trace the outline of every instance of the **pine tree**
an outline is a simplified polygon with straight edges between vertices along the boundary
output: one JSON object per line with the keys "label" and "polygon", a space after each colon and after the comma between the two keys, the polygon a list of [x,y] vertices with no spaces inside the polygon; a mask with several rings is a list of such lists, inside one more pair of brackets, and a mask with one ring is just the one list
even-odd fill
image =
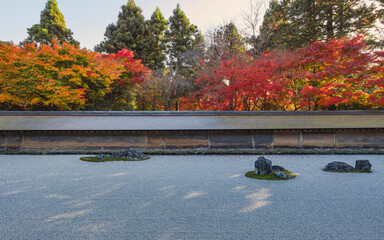
{"label": "pine tree", "polygon": [[134,0],[129,0],[127,4],[122,6],[122,10],[119,14],[117,23],[113,23],[109,25],[106,29],[104,41],[103,41],[95,47],[95,51],[109,53],[116,53],[122,49],[126,49],[135,52],[135,59],[141,59],[146,67],[148,66],[150,61],[147,55],[149,51],[146,51],[145,41],[146,37],[149,33],[144,20],[144,16],[142,14],[142,9],[135,4]]}
{"label": "pine tree", "polygon": [[[279,47],[295,49],[305,46],[314,41],[328,41],[337,38],[343,38],[353,34],[361,33],[362,34],[369,34],[369,30],[375,26],[375,22],[382,14],[374,4],[368,5],[362,0],[280,0],[282,1],[273,0],[264,17],[264,21],[260,30],[260,35],[257,40],[258,51]],[[371,35],[371,41],[375,37]]]}
{"label": "pine tree", "polygon": [[66,28],[66,26],[63,14],[59,10],[56,0],[49,0],[46,4],[45,9],[41,13],[40,19],[40,23],[34,25],[28,29],[28,37],[20,44],[22,45],[27,43],[46,44],[51,44],[52,40],[57,39],[60,44],[67,42],[76,45],[80,43],[73,38],[73,34],[71,30]]}
{"label": "pine tree", "polygon": [[167,21],[164,17],[159,8],[157,7],[155,11],[152,15],[150,20],[147,21],[147,25],[150,34],[148,35],[146,40],[148,43],[147,53],[148,59],[147,68],[148,66],[151,70],[164,68],[165,64],[165,60],[166,58],[165,53],[166,47],[165,32],[167,29]]}
{"label": "pine tree", "polygon": [[169,29],[166,31],[167,47],[168,60],[167,65],[168,69],[164,73],[171,87],[169,88],[172,93],[170,96],[166,109],[170,109],[170,104],[175,104],[175,110],[179,110],[179,101],[180,97],[188,96],[193,89],[192,82],[197,65],[204,52],[204,38],[195,25],[191,24],[189,20],[181,9],[178,3],[176,9],[174,9],[173,14],[169,19]]}
{"label": "pine tree", "polygon": [[[325,19],[322,20],[321,11],[327,11],[325,9],[324,3],[318,0],[294,0],[296,1],[291,1],[290,6],[291,6],[288,13],[289,15],[288,19],[291,24],[291,27],[289,32],[290,44],[290,48],[296,49],[301,47],[304,45],[314,41],[319,40],[322,32],[322,25]],[[331,2],[331,0],[327,2]]]}
{"label": "pine tree", "polygon": [[[368,34],[369,30],[374,26],[376,21],[379,17],[378,10],[373,4],[369,5],[363,0],[319,0],[317,1],[311,0],[317,4],[317,19],[311,19],[311,22],[318,21],[319,25],[319,35],[317,40],[324,40],[328,41],[337,38],[343,38],[352,33]],[[303,5],[304,0],[301,0],[297,3]]]}
{"label": "pine tree", "polygon": [[169,56],[168,63],[169,67],[173,70],[186,77],[188,77],[183,71],[189,67],[184,65],[183,59],[188,52],[192,51],[194,47],[200,45],[197,43],[202,41],[202,37],[198,30],[196,25],[190,24],[189,20],[181,9],[179,3],[169,19],[169,28],[166,32],[167,44],[167,52]]}
{"label": "pine tree", "polygon": [[245,40],[239,33],[237,28],[235,24],[231,22],[231,23],[225,25],[220,27],[213,32],[211,39],[210,45],[208,48],[208,54],[210,58],[217,59],[227,54],[230,56],[237,55],[245,52],[246,50]]}
{"label": "pine tree", "polygon": [[258,54],[268,49],[273,49],[278,47],[282,47],[284,48],[290,46],[292,41],[292,34],[289,32],[292,31],[292,24],[289,20],[289,10],[290,0],[284,0],[279,2],[278,0],[272,0],[269,5],[269,7],[265,13],[263,22],[260,28],[260,32],[259,36],[251,42],[255,53]]}

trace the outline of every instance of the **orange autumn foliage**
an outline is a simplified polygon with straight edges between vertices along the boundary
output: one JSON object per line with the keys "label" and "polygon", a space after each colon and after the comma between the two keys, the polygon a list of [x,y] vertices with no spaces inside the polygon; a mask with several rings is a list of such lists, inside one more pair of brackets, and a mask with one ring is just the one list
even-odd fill
{"label": "orange autumn foliage", "polygon": [[[128,90],[141,81],[142,77],[148,70],[138,61],[133,59],[133,53],[125,50],[113,55],[103,55],[65,43],[60,45],[55,40],[51,45],[41,45],[38,49],[33,43],[22,46],[0,44],[0,109],[5,110],[72,110],[93,109],[108,96],[117,99],[124,99],[124,93],[120,89]],[[114,91],[117,87],[120,91]]]}
{"label": "orange autumn foliage", "polygon": [[[234,56],[227,54],[218,59],[203,62],[194,80],[194,92],[190,97],[178,99],[180,110],[244,111],[331,110],[384,109],[384,52],[367,49],[362,35],[349,39],[337,39],[327,42],[316,42],[304,48],[293,51],[278,51],[266,52],[256,57],[246,54]],[[131,51],[123,50],[115,54],[103,55],[67,44],[60,45],[54,42],[52,46],[42,45],[38,48],[33,44],[22,46],[0,44],[0,110],[135,110],[135,103],[139,109],[152,110],[163,110],[168,97],[172,78],[156,78],[150,82],[149,70],[143,66],[140,60],[135,60]]]}

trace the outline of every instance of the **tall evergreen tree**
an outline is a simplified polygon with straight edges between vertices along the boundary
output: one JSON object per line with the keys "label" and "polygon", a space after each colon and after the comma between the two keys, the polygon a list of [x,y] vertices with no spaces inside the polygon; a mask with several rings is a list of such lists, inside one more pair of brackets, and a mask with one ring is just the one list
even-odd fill
{"label": "tall evergreen tree", "polygon": [[381,13],[375,5],[367,5],[365,1],[361,0],[280,0],[282,1],[273,0],[265,16],[260,32],[259,42],[266,41],[260,50],[282,46],[292,49],[303,47],[313,41],[328,41],[335,38],[342,38],[357,33],[368,34],[370,29],[375,26],[376,20],[380,17]]}
{"label": "tall evergreen tree", "polygon": [[253,47],[256,54],[260,54],[263,50],[272,49],[279,47],[287,47],[292,45],[292,43],[296,41],[291,39],[293,35],[289,32],[292,31],[292,24],[289,20],[289,8],[290,0],[286,0],[280,1],[276,0],[272,0],[269,5],[269,7],[265,13],[263,22],[260,28],[260,34],[255,39],[251,39],[251,44]]}
{"label": "tall evergreen tree", "polygon": [[150,34],[148,35],[146,40],[148,44],[148,48],[146,49],[148,58],[148,66],[151,70],[164,68],[166,56],[165,55],[166,45],[165,32],[167,29],[167,21],[164,17],[159,8],[157,7],[155,11],[152,15],[150,20],[147,21],[147,27]]}
{"label": "tall evergreen tree", "polygon": [[194,78],[194,73],[199,61],[203,55],[204,51],[204,38],[195,25],[191,24],[189,20],[181,9],[178,3],[176,9],[174,9],[173,14],[169,19],[169,29],[167,30],[165,35],[167,40],[167,52],[168,57],[167,66],[169,68],[164,71],[164,75],[169,83],[171,94],[166,109],[169,109],[171,103],[175,105],[175,110],[179,110],[179,98],[187,96],[193,89],[192,82],[190,79]]}
{"label": "tall evergreen tree", "polygon": [[106,29],[104,41],[103,41],[95,47],[95,51],[109,53],[116,53],[123,49],[127,49],[135,52],[135,59],[141,59],[146,67],[148,66],[150,61],[148,57],[148,51],[146,51],[146,38],[149,33],[144,20],[144,16],[142,14],[142,9],[135,4],[134,0],[128,0],[128,3],[122,6],[122,10],[119,14],[117,23],[113,23],[109,25]]}
{"label": "tall evergreen tree", "polygon": [[183,72],[189,66],[185,66],[183,59],[188,52],[192,51],[194,47],[199,46],[198,42],[202,42],[202,35],[198,31],[197,26],[191,24],[189,20],[181,9],[179,3],[169,19],[169,28],[166,32],[167,43],[168,63],[169,67],[180,74],[187,77]]}
{"label": "tall evergreen tree", "polygon": [[356,31],[360,33],[368,33],[370,29],[375,26],[376,20],[379,19],[382,14],[376,6],[372,4],[370,5],[364,2],[355,1],[349,1],[345,2],[338,3],[329,6],[328,12],[327,25],[331,27],[327,30],[327,39],[340,38],[346,36],[349,32]]}
{"label": "tall evergreen tree", "polygon": [[57,39],[60,43],[67,42],[75,45],[79,45],[79,42],[74,39],[72,31],[66,27],[66,26],[63,14],[59,10],[56,0],[49,0],[46,4],[45,8],[41,13],[40,19],[40,23],[34,25],[28,29],[28,36],[21,44],[31,43],[44,44],[51,44],[52,40]]}
{"label": "tall evergreen tree", "polygon": [[210,58],[217,59],[221,57],[226,54],[231,56],[243,53],[246,51],[246,42],[244,38],[240,35],[237,28],[235,24],[231,22],[231,23],[227,24],[216,29],[213,33],[210,40],[210,45],[208,48],[208,54]]}
{"label": "tall evergreen tree", "polygon": [[324,6],[335,0],[326,0],[327,2],[320,0],[295,0],[290,2],[290,7],[288,13],[288,18],[291,25],[290,31],[288,31],[288,38],[290,38],[290,48],[299,48],[306,44],[320,39],[322,33],[322,25],[325,24],[326,20],[325,16],[322,15],[322,11],[326,11],[324,8],[328,6]]}
{"label": "tall evergreen tree", "polygon": [[[315,13],[313,10],[312,16],[302,18],[302,21],[311,22],[312,26],[307,26],[311,28],[314,24],[318,26],[318,33],[319,35],[317,39],[327,41],[336,38],[341,38],[345,37],[350,33],[359,33],[366,34],[374,26],[376,21],[379,17],[377,8],[373,4],[369,5],[364,0],[316,0],[311,0],[312,4],[317,6]],[[295,2],[298,9],[303,8],[307,10],[298,11],[296,15],[300,14],[300,12],[307,11],[309,6],[305,6],[306,1],[300,0]]]}

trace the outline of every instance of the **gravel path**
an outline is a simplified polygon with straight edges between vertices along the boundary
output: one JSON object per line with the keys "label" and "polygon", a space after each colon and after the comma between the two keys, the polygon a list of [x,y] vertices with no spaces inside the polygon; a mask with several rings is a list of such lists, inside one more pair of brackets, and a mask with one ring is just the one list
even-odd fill
{"label": "gravel path", "polygon": [[[149,160],[141,162],[116,162],[94,163],[80,161],[77,155],[40,156],[18,155],[20,156],[0,155],[0,239],[138,239],[349,239],[383,239],[384,233],[384,155],[347,156],[266,156],[276,164],[281,165],[298,174],[298,178],[287,181],[264,181],[246,178],[243,174],[252,169],[257,156],[154,156]],[[374,173],[370,174],[352,174],[326,173],[321,170],[329,161],[344,161],[354,166],[354,162],[359,159],[367,159],[371,161]]]}

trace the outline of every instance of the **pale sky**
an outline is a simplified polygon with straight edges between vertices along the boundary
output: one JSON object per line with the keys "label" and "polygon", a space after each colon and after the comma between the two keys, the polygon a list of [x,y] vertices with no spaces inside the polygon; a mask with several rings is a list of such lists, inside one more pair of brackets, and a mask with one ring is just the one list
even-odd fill
{"label": "pale sky", "polygon": [[[80,42],[81,46],[91,49],[103,40],[106,27],[111,23],[117,21],[118,14],[121,10],[121,6],[127,3],[127,0],[57,0],[59,8],[64,15],[67,27],[71,29],[74,34],[74,38]],[[136,4],[143,9],[144,18],[149,19],[157,5],[167,20],[179,2],[182,9],[193,24],[197,25],[200,30],[204,33],[210,28],[226,22],[233,21],[239,24],[241,23],[242,10],[247,9],[250,0],[145,0],[135,0]],[[44,8],[47,0],[0,0],[0,40],[5,41],[13,41],[16,45],[27,37],[27,29],[33,25],[39,23],[40,17],[40,13]]]}

